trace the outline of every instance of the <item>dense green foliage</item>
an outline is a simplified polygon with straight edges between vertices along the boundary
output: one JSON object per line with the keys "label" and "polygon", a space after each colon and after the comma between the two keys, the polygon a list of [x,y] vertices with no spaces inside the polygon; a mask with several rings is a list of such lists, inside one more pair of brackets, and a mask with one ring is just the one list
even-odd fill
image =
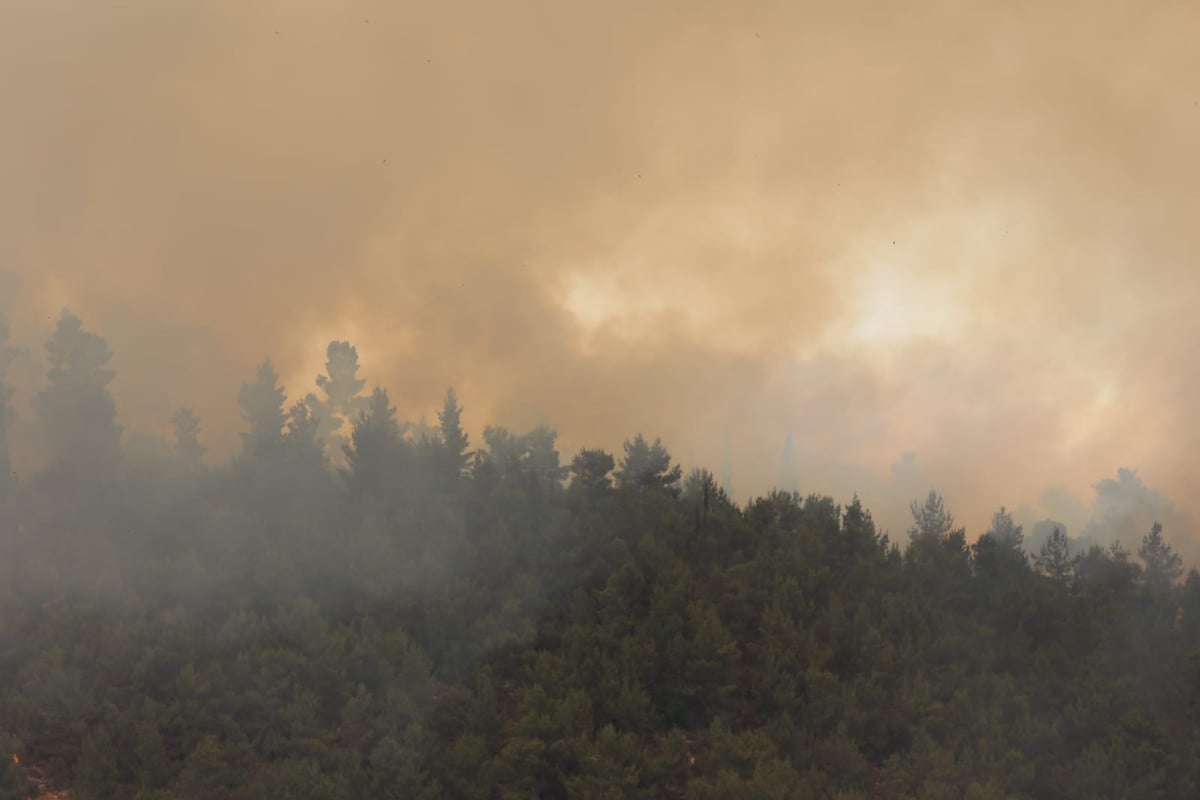
{"label": "dense green foliage", "polygon": [[190,412],[177,415],[178,447],[173,455],[124,457],[115,449],[105,349],[89,338],[72,366],[69,327],[56,343],[62,385],[52,382],[39,407],[50,416],[84,385],[87,425],[60,428],[50,468],[0,501],[0,736],[24,762],[0,761],[0,800],[25,797],[25,764],[72,785],[80,798],[582,798],[1194,798],[1200,779],[1200,573],[1187,574],[1156,525],[1135,557],[1116,547],[1071,554],[1066,537],[1053,535],[1032,561],[1023,550],[1022,532],[1003,511],[972,545],[934,493],[914,510],[911,538],[903,548],[880,535],[863,505],[778,492],[738,507],[704,470],[683,478],[662,443],[635,436],[621,457],[586,449],[564,466],[546,427],[520,435],[490,427],[479,450],[470,451],[455,395],[449,393],[435,429],[398,423],[386,393],[328,392],[327,404],[356,413],[336,468],[325,451],[313,402],[284,411],[285,396],[269,363],[240,392],[247,425],[243,454],[225,469],[200,464],[199,422]]}

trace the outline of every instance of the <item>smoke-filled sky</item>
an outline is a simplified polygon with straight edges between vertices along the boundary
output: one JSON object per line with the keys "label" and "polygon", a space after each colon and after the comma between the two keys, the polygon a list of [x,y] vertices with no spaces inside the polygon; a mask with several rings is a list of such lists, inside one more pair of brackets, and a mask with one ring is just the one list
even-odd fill
{"label": "smoke-filled sky", "polygon": [[932,484],[975,530],[1002,503],[1061,518],[1093,497],[1092,485],[1126,465],[1192,515],[1200,513],[1196,426],[1200,205],[1200,6],[1186,3],[982,2],[395,2],[391,0],[208,0],[192,3],[8,0],[0,11],[0,264],[21,279],[0,286],[13,317],[13,338],[35,351],[65,305],[113,347],[121,421],[129,432],[163,432],[175,406],[195,406],[217,459],[237,447],[237,386],[267,354],[279,365],[293,399],[311,389],[330,338],[357,344],[367,379],[387,386],[404,416],[430,415],[448,384],[459,388],[469,426],[552,424],[568,450],[582,443],[612,448],[637,431],[661,436],[680,461],[728,473],[739,499],[781,481],[788,435],[801,491],[860,492],[886,515]]}

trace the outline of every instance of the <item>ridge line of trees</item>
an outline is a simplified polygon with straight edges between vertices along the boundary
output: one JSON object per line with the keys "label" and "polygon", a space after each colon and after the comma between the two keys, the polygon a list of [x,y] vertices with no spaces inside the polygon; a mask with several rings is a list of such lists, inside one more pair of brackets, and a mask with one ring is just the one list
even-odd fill
{"label": "ridge line of trees", "polygon": [[[1117,544],[1074,551],[1064,531],[1055,528],[1031,558],[1021,528],[1003,507],[973,544],[936,491],[914,504],[906,543],[881,534],[864,504],[777,490],[739,506],[708,470],[682,471],[661,441],[636,434],[619,455],[587,447],[563,464],[551,427],[517,433],[491,425],[473,448],[456,393],[447,391],[435,426],[400,422],[384,387],[366,390],[352,345],[334,341],[318,389],[291,404],[270,361],[264,361],[238,393],[246,428],[241,452],[229,466],[205,466],[201,419],[185,408],[174,415],[175,447],[167,456],[122,454],[106,343],[66,313],[48,344],[49,384],[34,403],[40,421],[56,428],[48,468],[32,479],[0,486],[0,743],[21,762],[0,759],[0,800],[26,797],[31,774],[71,787],[77,797],[196,800],[379,798],[883,798],[1193,798],[1200,786],[1200,574],[1184,565],[1155,522],[1133,555]],[[8,427],[5,341],[0,335],[0,445]]]}

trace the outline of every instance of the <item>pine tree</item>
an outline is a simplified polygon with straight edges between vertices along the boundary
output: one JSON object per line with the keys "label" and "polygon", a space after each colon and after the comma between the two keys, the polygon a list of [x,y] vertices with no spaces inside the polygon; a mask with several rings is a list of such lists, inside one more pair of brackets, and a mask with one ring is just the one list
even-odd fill
{"label": "pine tree", "polygon": [[344,427],[353,424],[359,413],[366,408],[369,399],[360,395],[367,382],[358,376],[359,366],[357,349],[347,341],[331,341],[326,350],[325,374],[316,376],[316,384],[325,397],[319,397],[314,393],[307,394],[305,400],[314,416],[319,419],[318,438],[331,444],[336,454],[346,442]]}
{"label": "pine tree", "polygon": [[172,418],[174,432],[176,453],[185,464],[192,467],[199,466],[207,448],[199,442],[199,435],[201,428],[200,420],[190,408],[182,408]]}
{"label": "pine tree", "polygon": [[1070,554],[1069,540],[1061,528],[1056,526],[1042,546],[1038,555],[1034,557],[1034,563],[1038,570],[1058,583],[1065,585],[1070,576],[1072,565]]}
{"label": "pine tree", "polygon": [[994,514],[989,530],[979,537],[973,548],[977,570],[982,574],[994,577],[1015,568],[1023,568],[1029,566],[1023,545],[1023,527],[1015,523],[1011,515],[1004,506]]}
{"label": "pine tree", "polygon": [[536,486],[547,491],[561,488],[562,482],[568,472],[568,468],[560,466],[560,454],[556,448],[557,432],[543,424],[523,436],[526,451],[523,460],[526,471]]}
{"label": "pine tree", "polygon": [[458,405],[455,391],[452,387],[447,390],[442,409],[438,414],[445,468],[447,477],[456,479],[462,475],[467,465],[469,440],[461,425],[462,408]]}
{"label": "pine tree", "polygon": [[244,454],[255,457],[278,451],[283,439],[283,430],[286,418],[284,411],[285,391],[279,384],[278,376],[271,361],[267,359],[257,369],[255,379],[249,383],[243,383],[239,395],[239,405],[249,430],[241,434]]}
{"label": "pine tree", "polygon": [[34,406],[47,436],[51,464],[46,474],[55,478],[97,477],[107,473],[116,465],[119,456],[121,430],[116,421],[116,406],[108,387],[116,375],[107,365],[113,357],[104,339],[85,330],[80,319],[69,312],[64,312],[45,347],[50,367],[47,373],[50,385],[35,398]]}
{"label": "pine tree", "polygon": [[170,777],[171,769],[170,759],[160,731],[158,719],[146,719],[138,722],[135,729],[135,757],[137,761],[139,782],[144,789],[153,790],[165,787]]}
{"label": "pine tree", "polygon": [[117,754],[111,733],[107,731],[92,732],[84,737],[75,770],[75,789],[78,795],[85,800],[106,800],[115,796],[117,787],[117,775],[116,766]]}
{"label": "pine tree", "polygon": [[1162,525],[1155,521],[1150,532],[1143,537],[1137,552],[1145,565],[1144,581],[1155,590],[1164,591],[1172,585],[1183,573],[1182,559],[1164,539],[1162,535]]}
{"label": "pine tree", "polygon": [[911,542],[904,555],[905,562],[915,570],[914,578],[925,586],[941,602],[946,604],[963,603],[970,597],[972,575],[971,550],[966,541],[965,529],[954,526],[954,518],[945,507],[942,497],[931,489],[924,503],[913,502],[910,507],[914,522],[909,531]]}
{"label": "pine tree", "polygon": [[874,553],[879,552],[880,542],[871,513],[863,506],[858,496],[854,494],[851,504],[847,506],[843,514],[838,550],[843,567],[847,569],[864,562]]}
{"label": "pine tree", "polygon": [[610,475],[615,467],[615,461],[612,455],[601,449],[582,448],[574,458],[570,467],[570,471],[573,476],[573,486],[577,485],[588,497],[598,497],[612,487]]}
{"label": "pine tree", "polygon": [[945,508],[943,498],[935,490],[931,489],[924,503],[912,502],[910,508],[914,523],[909,532],[910,538],[916,540],[921,538],[942,539],[949,535],[954,530],[954,518]]}
{"label": "pine tree", "polygon": [[347,465],[342,473],[353,493],[382,497],[386,492],[389,482],[399,483],[400,455],[404,445],[394,409],[391,405],[386,389],[377,386],[369,399],[366,410],[361,412],[355,421],[349,443],[343,448]]}
{"label": "pine tree", "polygon": [[632,441],[627,440],[624,444],[625,455],[619,468],[615,473],[618,480],[623,486],[650,487],[670,487],[678,483],[682,476],[682,468],[678,465],[672,466],[670,455],[658,437],[650,444],[642,435],[638,434]]}
{"label": "pine tree", "polygon": [[707,514],[712,506],[716,504],[718,493],[724,495],[724,490],[714,474],[710,470],[703,468],[694,468],[688,474],[681,486],[681,498],[686,506],[693,511],[699,509],[702,513]]}
{"label": "pine tree", "polygon": [[296,402],[289,408],[283,444],[283,451],[288,462],[295,468],[317,472],[325,469],[326,458],[318,436],[320,422],[305,402]]}

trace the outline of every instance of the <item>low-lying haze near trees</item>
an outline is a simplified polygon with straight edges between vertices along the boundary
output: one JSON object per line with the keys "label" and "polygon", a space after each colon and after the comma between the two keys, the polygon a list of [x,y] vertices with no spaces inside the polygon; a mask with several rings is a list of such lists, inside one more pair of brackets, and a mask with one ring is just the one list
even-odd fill
{"label": "low-lying haze near trees", "polygon": [[[969,536],[942,495],[926,489],[910,501],[907,529],[884,535],[862,502],[780,490],[737,504],[708,469],[683,470],[660,437],[633,433],[616,453],[589,447],[564,456],[552,427],[485,427],[479,442],[465,432],[470,400],[449,390],[427,421],[399,418],[387,387],[366,384],[352,342],[331,341],[314,391],[287,388],[269,357],[244,376],[235,397],[242,419],[240,451],[227,463],[206,459],[204,419],[185,407],[169,416],[172,440],[126,442],[112,392],[114,355],[103,337],[65,311],[39,355],[3,346],[3,364],[36,361],[47,371],[26,418],[4,403],[1,432],[31,424],[45,435],[46,463],[31,473],[9,470],[0,505],[0,738],[14,759],[0,761],[0,800],[19,800],[36,786],[70,785],[77,797],[154,799],[515,798],[1192,798],[1200,785],[1200,575],[1188,570],[1160,523],[1120,532],[1132,545],[1070,537],[1055,524],[1030,536],[1009,510],[998,509],[986,530]],[[1099,483],[1088,537],[1111,533],[1164,502],[1129,471]]]}

